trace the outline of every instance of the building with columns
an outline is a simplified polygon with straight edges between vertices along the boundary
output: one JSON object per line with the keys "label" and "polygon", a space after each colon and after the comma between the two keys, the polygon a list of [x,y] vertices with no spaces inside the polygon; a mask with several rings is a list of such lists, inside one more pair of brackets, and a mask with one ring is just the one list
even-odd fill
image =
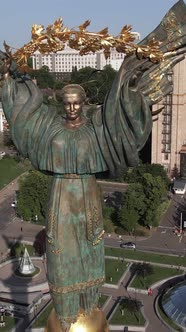
{"label": "building with columns", "polygon": [[174,67],[168,78],[173,86],[173,92],[165,97],[163,101],[154,106],[153,107],[153,111],[157,110],[163,107],[162,112],[157,115],[156,119],[153,123],[152,135],[151,158],[151,163],[158,163],[164,166],[170,176],[173,176],[178,173],[182,177],[186,177],[186,59],[184,59]]}
{"label": "building with columns", "polygon": [[78,51],[74,50],[67,46],[66,46],[64,50],[53,53],[43,55],[37,50],[32,57],[33,61],[33,69],[39,69],[43,66],[48,66],[50,72],[57,73],[71,73],[75,67],[78,70],[85,67],[91,67],[99,70],[103,69],[105,65],[111,65],[115,70],[119,70],[124,58],[124,53],[119,53],[113,49],[110,54],[110,56],[107,60],[102,52],[91,53],[81,56]]}

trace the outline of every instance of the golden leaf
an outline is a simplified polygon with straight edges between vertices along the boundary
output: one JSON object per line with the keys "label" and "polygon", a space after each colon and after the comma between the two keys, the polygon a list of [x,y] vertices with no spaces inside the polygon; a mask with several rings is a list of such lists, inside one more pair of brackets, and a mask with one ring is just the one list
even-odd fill
{"label": "golden leaf", "polygon": [[101,45],[103,45],[111,47],[114,46],[111,44],[113,43],[105,39],[102,39],[101,41]]}
{"label": "golden leaf", "polygon": [[108,28],[107,27],[103,29],[96,33],[102,35],[107,35],[108,33]]}
{"label": "golden leaf", "polygon": [[83,24],[78,26],[80,28],[78,29],[82,31],[85,30],[90,24],[90,20],[86,20]]}
{"label": "golden leaf", "polygon": [[32,36],[33,40],[35,38],[33,36],[37,36],[41,34],[44,30],[44,26],[42,25],[38,25],[34,24],[32,27],[32,32],[31,30],[32,34]]}
{"label": "golden leaf", "polygon": [[59,19],[55,21],[53,25],[56,32],[61,30],[63,26],[62,18],[59,18]]}
{"label": "golden leaf", "polygon": [[49,33],[53,30],[53,25],[49,25],[48,27],[47,25],[46,32]]}
{"label": "golden leaf", "polygon": [[12,54],[10,46],[7,45],[5,41],[4,41],[3,45],[8,56],[11,57],[12,57]]}
{"label": "golden leaf", "polygon": [[132,26],[130,25],[126,25],[121,29],[120,34],[125,34],[131,32],[132,28]]}
{"label": "golden leaf", "polygon": [[162,61],[162,54],[159,48],[160,42],[154,39],[149,40],[148,45],[139,46],[133,42],[135,39],[135,35],[131,32],[132,28],[131,25],[125,25],[121,30],[120,34],[115,37],[109,34],[108,33],[108,28],[104,28],[98,32],[92,32],[86,31],[87,25],[88,27],[91,21],[87,20],[79,26],[79,30],[74,29],[69,29],[63,26],[62,18],[58,18],[53,24],[47,26],[45,31],[43,25],[34,24],[32,27],[32,40],[12,54],[11,50],[12,48],[5,43],[4,46],[8,56],[13,58],[23,67],[26,63],[28,58],[37,50],[44,54],[52,52],[56,52],[64,49],[66,41],[70,47],[80,52],[80,56],[92,52],[103,50],[105,57],[109,57],[111,48],[115,47],[118,52],[129,54],[135,51],[137,55],[140,59],[144,58],[148,58],[153,62]]}

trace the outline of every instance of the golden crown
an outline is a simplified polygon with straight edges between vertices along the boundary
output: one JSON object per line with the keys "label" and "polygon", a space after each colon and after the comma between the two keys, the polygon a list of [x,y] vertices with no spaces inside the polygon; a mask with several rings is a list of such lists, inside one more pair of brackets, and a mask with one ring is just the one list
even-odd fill
{"label": "golden crown", "polygon": [[[127,54],[136,52],[137,56],[140,58],[148,58],[153,62],[162,61],[163,55],[159,48],[160,42],[153,38],[147,45],[140,46],[134,43],[135,35],[132,31],[132,27],[129,25],[125,25],[117,36],[113,36],[108,33],[108,28],[105,28],[97,32],[90,32],[86,30],[90,23],[88,19],[76,29],[75,28],[69,29],[63,25],[62,17],[60,18],[46,28],[42,25],[33,24],[31,32],[32,37],[31,41],[24,45],[23,47],[16,49],[8,45],[4,41],[4,47],[9,57],[15,60],[20,69],[27,70],[27,62],[29,57],[36,51],[38,51],[42,54],[46,54],[63,50],[67,43],[71,48],[79,51],[80,55],[84,55],[91,52],[103,51],[106,58],[109,57],[111,49],[115,48],[118,52]],[[12,50],[16,50],[13,53]]]}

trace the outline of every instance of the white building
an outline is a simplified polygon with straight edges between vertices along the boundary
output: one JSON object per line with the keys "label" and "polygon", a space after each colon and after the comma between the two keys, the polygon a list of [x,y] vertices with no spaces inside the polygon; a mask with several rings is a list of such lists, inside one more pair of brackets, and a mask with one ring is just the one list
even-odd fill
{"label": "white building", "polygon": [[7,122],[4,115],[2,107],[2,103],[0,101],[0,132],[3,132],[6,126],[7,126]]}
{"label": "white building", "polygon": [[85,67],[89,67],[101,70],[106,65],[110,64],[115,70],[119,69],[124,58],[124,53],[119,53],[113,49],[108,59],[105,59],[103,52],[91,53],[81,56],[78,51],[74,50],[67,46],[66,46],[64,50],[56,53],[52,53],[43,55],[37,50],[32,57],[33,61],[33,69],[39,69],[43,66],[48,66],[50,72],[55,72],[55,73],[59,72],[68,73],[72,72],[74,68],[80,69]]}

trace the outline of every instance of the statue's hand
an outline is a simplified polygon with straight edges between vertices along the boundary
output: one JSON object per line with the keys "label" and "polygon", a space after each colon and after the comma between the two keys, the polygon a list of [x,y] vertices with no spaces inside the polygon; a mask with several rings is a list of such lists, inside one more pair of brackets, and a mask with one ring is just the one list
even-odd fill
{"label": "statue's hand", "polygon": [[10,68],[10,60],[6,53],[5,53],[1,51],[0,52],[0,80],[2,80],[9,76]]}
{"label": "statue's hand", "polygon": [[158,65],[153,68],[147,72],[148,75],[146,76],[145,85],[144,85],[140,87],[145,97],[149,100],[149,104],[152,105],[157,103],[162,100],[165,96],[173,91],[173,87],[172,83],[169,78],[172,68],[178,63],[184,59],[185,55],[185,50],[182,52],[172,52],[172,56],[171,54],[164,58],[164,60]]}
{"label": "statue's hand", "polygon": [[6,79],[9,76],[13,76],[17,69],[17,65],[16,65],[15,61],[11,60],[9,56],[5,53],[1,51],[0,52],[0,80]]}

